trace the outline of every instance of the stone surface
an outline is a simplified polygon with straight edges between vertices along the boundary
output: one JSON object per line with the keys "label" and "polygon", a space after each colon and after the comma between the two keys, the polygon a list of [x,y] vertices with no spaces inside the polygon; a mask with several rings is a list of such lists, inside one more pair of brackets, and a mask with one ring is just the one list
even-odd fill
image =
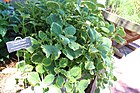
{"label": "stone surface", "polygon": [[17,69],[16,68],[7,68],[3,69],[1,73],[9,74],[7,73],[11,74],[9,73],[13,73],[17,72]]}
{"label": "stone surface", "polygon": [[0,93],[19,93],[16,91],[24,89],[23,88],[23,86],[18,86],[20,85],[16,84],[16,82],[15,78],[18,77],[20,77],[18,76],[22,74],[16,70],[18,69],[14,68],[7,68],[1,71],[3,72],[0,72],[0,79],[1,77],[0,82]]}

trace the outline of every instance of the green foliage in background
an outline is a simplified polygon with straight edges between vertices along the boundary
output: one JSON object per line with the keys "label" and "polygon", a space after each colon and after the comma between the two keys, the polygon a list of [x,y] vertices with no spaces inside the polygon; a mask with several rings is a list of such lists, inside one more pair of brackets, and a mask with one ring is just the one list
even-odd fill
{"label": "green foliage in background", "polygon": [[14,9],[11,5],[6,3],[0,2],[0,59],[2,62],[5,58],[9,58],[9,54],[6,48],[6,42],[11,41],[9,40],[14,40],[14,39],[17,35],[17,33],[15,32],[13,27],[19,22],[16,20],[16,15],[14,11],[13,11]]}
{"label": "green foliage in background", "polygon": [[107,8],[111,10],[112,13],[115,13],[125,18],[138,23],[140,24],[140,1],[138,0],[107,0]]}

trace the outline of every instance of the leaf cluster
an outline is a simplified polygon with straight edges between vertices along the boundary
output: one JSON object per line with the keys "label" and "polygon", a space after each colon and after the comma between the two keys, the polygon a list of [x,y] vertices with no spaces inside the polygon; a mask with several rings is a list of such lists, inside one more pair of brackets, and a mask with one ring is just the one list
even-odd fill
{"label": "leaf cluster", "polygon": [[18,22],[16,18],[17,18],[17,16],[14,11],[14,7],[7,3],[0,2],[0,59],[2,62],[5,58],[9,58],[9,55],[6,48],[6,44],[5,43],[9,41],[14,40],[14,38],[19,34],[14,31],[14,27]]}

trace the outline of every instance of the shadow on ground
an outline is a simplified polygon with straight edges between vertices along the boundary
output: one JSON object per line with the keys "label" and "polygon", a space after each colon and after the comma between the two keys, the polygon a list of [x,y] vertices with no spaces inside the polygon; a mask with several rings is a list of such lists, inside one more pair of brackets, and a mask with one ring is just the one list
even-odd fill
{"label": "shadow on ground", "polygon": [[118,87],[121,87],[121,89],[117,87],[117,86],[113,87],[111,91],[113,91],[110,93],[140,93],[140,91],[137,89],[130,87],[126,84],[120,81],[119,82],[120,86]]}

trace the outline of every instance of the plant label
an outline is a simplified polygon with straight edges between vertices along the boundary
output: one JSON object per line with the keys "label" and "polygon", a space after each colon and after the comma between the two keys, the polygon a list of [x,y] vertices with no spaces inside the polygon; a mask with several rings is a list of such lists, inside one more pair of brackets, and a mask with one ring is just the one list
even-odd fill
{"label": "plant label", "polygon": [[31,40],[30,38],[26,38],[22,39],[13,41],[10,41],[6,43],[7,47],[9,53],[23,49],[25,49],[31,46],[32,45]]}

